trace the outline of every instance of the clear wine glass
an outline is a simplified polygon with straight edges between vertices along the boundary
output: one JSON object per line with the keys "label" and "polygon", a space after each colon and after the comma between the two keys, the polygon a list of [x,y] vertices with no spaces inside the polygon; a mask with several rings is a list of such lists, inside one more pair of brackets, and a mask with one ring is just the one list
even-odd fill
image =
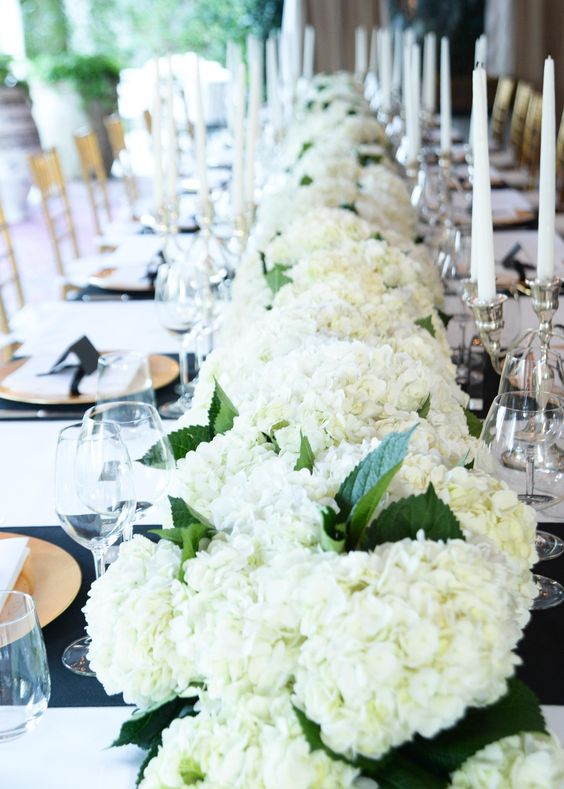
{"label": "clear wine glass", "polygon": [[[517,491],[519,500],[535,508],[555,498],[554,492],[561,483],[561,475],[547,468],[539,476],[536,466],[538,450],[554,445],[562,434],[564,423],[564,412],[561,401],[557,398],[547,398],[541,403],[532,392],[515,391],[498,395],[494,400],[484,423],[475,463],[477,467],[506,482],[513,490]],[[548,608],[564,601],[564,587],[551,579],[538,575],[533,575],[539,592],[532,608]],[[536,541],[537,550],[543,553],[542,538]]]}
{"label": "clear wine glass", "polygon": [[446,295],[455,296],[454,303],[450,308],[455,310],[452,315],[452,320],[459,329],[459,338],[458,345],[453,354],[453,360],[457,367],[457,382],[461,385],[467,384],[469,380],[469,350],[467,344],[466,331],[470,318],[470,314],[463,298],[470,273],[470,236],[464,234],[458,229],[453,229],[448,241],[439,254],[439,262]]}
{"label": "clear wine glass", "polygon": [[50,679],[46,652],[42,633],[36,614],[34,602],[30,595],[16,591],[0,591],[0,743],[11,740],[32,729],[46,711],[50,694]]}
{"label": "clear wine glass", "polygon": [[166,418],[180,418],[190,407],[194,392],[194,383],[190,381],[188,360],[190,351],[196,346],[196,378],[201,360],[201,336],[210,336],[213,326],[213,297],[208,273],[205,268],[190,260],[182,260],[160,266],[155,284],[155,302],[160,323],[167,331],[180,338],[180,373],[182,392],[179,399],[175,402],[165,404],[158,410]]}
{"label": "clear wine glass", "polygon": [[[83,429],[86,433],[93,429],[93,425],[114,425],[119,428],[120,436],[128,451],[132,464],[132,471],[136,504],[135,523],[147,516],[149,510],[159,504],[168,491],[171,477],[175,464],[171,446],[158,413],[154,407],[149,404],[129,401],[117,401],[94,406],[86,411],[83,420]],[[131,539],[133,532],[133,520],[123,529],[123,540]],[[151,453],[151,463],[142,461],[148,452]]]}
{"label": "clear wine glass", "polygon": [[[135,513],[135,492],[132,466],[126,445],[122,440],[119,427],[111,423],[91,423],[86,431],[82,424],[70,425],[59,432],[55,465],[55,508],[57,516],[65,532],[80,545],[89,549],[93,554],[96,579],[104,573],[106,552],[133,520]],[[90,641],[89,637],[83,637],[68,645],[63,654],[63,664],[75,673],[88,676],[95,676],[90,668],[87,656]]]}

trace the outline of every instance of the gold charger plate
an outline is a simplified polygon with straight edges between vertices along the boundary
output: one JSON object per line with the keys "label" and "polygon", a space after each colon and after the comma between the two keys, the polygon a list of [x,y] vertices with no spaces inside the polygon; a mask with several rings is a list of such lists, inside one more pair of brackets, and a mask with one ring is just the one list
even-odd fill
{"label": "gold charger plate", "polygon": [[[0,367],[0,397],[12,401],[44,405],[87,405],[95,403],[95,394],[87,394],[75,396],[47,396],[32,392],[17,391],[3,385],[3,381],[27,361],[23,359],[13,360]],[[179,367],[176,361],[166,356],[159,354],[151,354],[148,358],[154,389],[160,389],[174,381],[178,375]]]}
{"label": "gold charger plate", "polygon": [[493,216],[493,224],[494,228],[499,227],[508,227],[525,223],[532,221],[536,215],[531,211],[517,210],[513,216],[503,217],[497,219]]}
{"label": "gold charger plate", "polygon": [[79,592],[82,577],[79,565],[71,555],[60,547],[41,539],[11,532],[0,532],[0,539],[8,539],[16,537],[27,537],[29,553],[15,585],[14,589],[31,595],[34,600],[39,622],[42,627],[54,620],[68,608]]}
{"label": "gold charger plate", "polygon": [[89,277],[88,283],[103,290],[123,292],[121,291],[136,292],[148,292],[153,290],[153,286],[149,281],[131,280],[123,279],[122,281],[109,279],[118,269],[117,267],[108,267],[100,270]]}

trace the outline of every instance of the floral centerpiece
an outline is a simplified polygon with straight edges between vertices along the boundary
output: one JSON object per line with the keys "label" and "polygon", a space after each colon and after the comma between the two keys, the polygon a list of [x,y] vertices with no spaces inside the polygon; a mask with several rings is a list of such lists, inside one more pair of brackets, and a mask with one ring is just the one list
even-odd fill
{"label": "floral centerpiece", "polygon": [[[135,742],[148,751],[139,775],[141,789],[173,789],[193,785],[212,788],[277,789],[488,787],[556,787],[564,784],[564,754],[548,732],[535,697],[513,674],[519,662],[516,652],[535,592],[530,569],[535,560],[535,516],[503,483],[471,469],[478,428],[455,381],[443,324],[440,282],[423,246],[415,238],[415,218],[404,186],[390,163],[383,133],[347,75],[316,78],[288,135],[280,164],[267,186],[247,255],[240,269],[219,344],[202,368],[193,408],[170,436],[178,468],[157,543],[139,535],[122,546],[119,559],[92,588],[86,609],[93,667],[108,693],[121,693],[140,708],[123,728],[116,745]],[[156,463],[150,451],[142,462]]]}

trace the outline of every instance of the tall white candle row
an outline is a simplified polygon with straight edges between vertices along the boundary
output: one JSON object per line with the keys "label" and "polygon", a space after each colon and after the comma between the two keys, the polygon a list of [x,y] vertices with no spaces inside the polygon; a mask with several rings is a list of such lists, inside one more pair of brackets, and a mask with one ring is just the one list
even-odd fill
{"label": "tall white candle row", "polygon": [[379,77],[381,96],[381,105],[382,109],[385,113],[389,113],[391,109],[392,79],[392,43],[390,31],[387,29],[382,29],[378,31],[378,51]]}
{"label": "tall white candle row", "polygon": [[258,135],[260,127],[259,110],[260,112],[260,93],[261,77],[260,73],[261,65],[259,58],[254,58],[250,65],[250,90],[247,120],[246,170],[246,200],[248,209],[252,209],[254,202],[255,160]]}
{"label": "tall white candle row", "polygon": [[420,110],[420,48],[418,44],[411,44],[408,38],[405,44],[404,53],[404,85],[403,89],[405,110],[407,145],[407,160],[410,165],[417,160],[421,144],[419,116]]}
{"label": "tall white candle row", "polygon": [[555,186],[556,176],[555,169],[556,161],[555,140],[556,132],[554,60],[550,57],[545,60],[543,80],[543,91],[539,191],[538,245],[537,252],[537,278],[542,281],[550,281],[554,276],[555,238]]}
{"label": "tall white candle row", "polygon": [[266,43],[267,92],[267,96],[270,120],[273,129],[276,134],[282,129],[282,108],[280,94],[277,41],[275,35],[271,34]]}
{"label": "tall white candle row", "polygon": [[424,110],[431,115],[435,113],[436,103],[435,93],[436,77],[436,37],[435,33],[431,32],[425,35],[424,42],[423,67],[423,85],[422,102]]}
{"label": "tall white candle row", "polygon": [[485,302],[492,301],[496,294],[490,176],[488,140],[488,125],[485,69],[479,65],[473,71],[473,102],[474,136],[472,213],[471,262],[471,278],[478,281],[478,301]]}
{"label": "tall white candle row", "polygon": [[242,63],[238,70],[233,105],[233,158],[232,181],[232,205],[234,217],[242,217],[244,210],[244,129],[245,107],[245,87],[246,69]]}
{"label": "tall white candle row", "polygon": [[[169,54],[167,58],[167,77],[164,108],[163,112],[161,89],[161,70],[158,57],[154,61],[154,89],[151,122],[152,145],[154,166],[153,187],[154,210],[156,214],[163,210],[165,203],[172,206],[177,200],[177,135],[174,111],[174,78],[172,58]],[[166,150],[166,159],[163,158],[163,150]],[[166,143],[163,149],[163,139]]]}
{"label": "tall white candle row", "polygon": [[303,65],[302,74],[303,78],[308,81],[312,81],[314,74],[315,50],[315,41],[316,35],[314,26],[306,25],[304,32]]}
{"label": "tall white candle row", "polygon": [[444,155],[450,155],[452,146],[452,132],[451,91],[450,68],[450,59],[449,42],[448,38],[444,37],[441,40],[440,82],[440,153]]}
{"label": "tall white candle row", "polygon": [[206,130],[200,67],[200,59],[196,58],[195,100],[196,107],[195,128],[196,154],[197,171],[199,186],[199,197],[200,209],[205,213],[209,207],[209,193],[207,173],[206,154]]}
{"label": "tall white candle row", "polygon": [[355,31],[355,75],[363,80],[367,72],[368,58],[368,50],[367,31],[365,26],[358,26]]}

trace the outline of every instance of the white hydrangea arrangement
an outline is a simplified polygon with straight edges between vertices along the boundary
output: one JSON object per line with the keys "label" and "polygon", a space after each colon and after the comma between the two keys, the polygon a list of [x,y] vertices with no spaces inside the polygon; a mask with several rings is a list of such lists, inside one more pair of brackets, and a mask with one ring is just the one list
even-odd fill
{"label": "white hydrangea arrangement", "polygon": [[[386,161],[385,137],[348,74],[315,78],[288,133],[280,167],[266,186],[249,249],[239,270],[217,348],[209,355],[199,377],[194,406],[170,437],[178,463],[157,544],[139,536],[122,546],[119,558],[92,587],[86,609],[92,666],[109,694],[118,692],[141,709],[124,728],[117,743],[137,742],[149,751],[139,777],[141,789],[175,789],[190,785],[222,789],[373,789],[382,786],[524,789],[564,786],[564,754],[546,731],[535,698],[512,676],[519,660],[515,653],[535,592],[530,569],[535,560],[535,516],[502,482],[463,466],[473,458],[476,442],[454,374],[440,313],[441,285],[423,246],[414,243],[414,215],[403,183]],[[489,736],[490,720],[508,707],[503,733]],[[470,747],[459,732],[474,732]]]}

